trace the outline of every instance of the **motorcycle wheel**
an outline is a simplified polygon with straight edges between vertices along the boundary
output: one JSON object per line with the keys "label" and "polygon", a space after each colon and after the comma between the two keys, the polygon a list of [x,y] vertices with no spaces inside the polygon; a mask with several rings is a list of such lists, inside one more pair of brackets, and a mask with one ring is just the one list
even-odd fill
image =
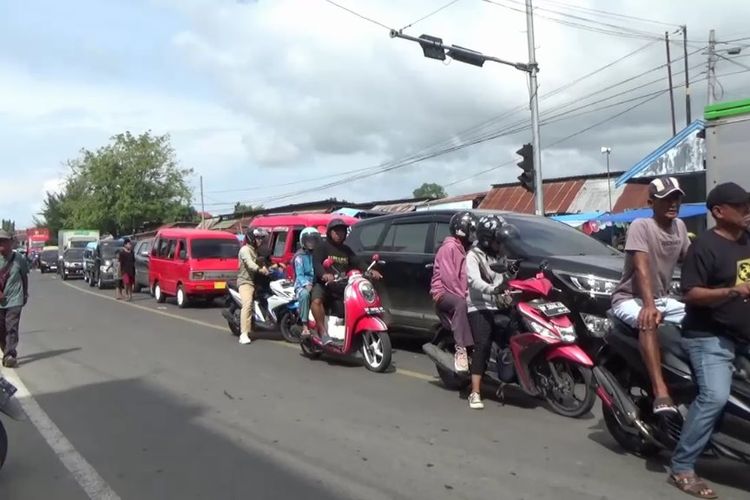
{"label": "motorcycle wheel", "polygon": [[5,461],[7,455],[8,445],[8,441],[7,434],[1,420],[0,422],[0,469],[1,469]]}
{"label": "motorcycle wheel", "polygon": [[387,370],[391,366],[392,348],[390,337],[387,332],[373,332],[367,331],[362,334],[362,345],[360,349],[364,360],[365,367],[370,371],[381,373]]}
{"label": "motorcycle wheel", "polygon": [[628,452],[643,457],[651,457],[657,455],[660,451],[659,447],[646,439],[634,428],[627,428],[622,426],[617,419],[612,410],[603,404],[602,409],[605,425],[610,434],[621,447]]}
{"label": "motorcycle wheel", "polygon": [[[594,404],[596,396],[593,385],[593,373],[590,368],[574,363],[563,361],[553,361],[554,368],[561,379],[562,387],[554,381],[552,375],[546,375],[549,380],[548,387],[543,390],[543,395],[547,403],[555,413],[572,418],[578,418],[590,412]],[[583,389],[582,395],[577,394],[576,389],[581,385]]]}
{"label": "motorcycle wheel", "polygon": [[323,352],[313,344],[311,340],[308,338],[306,339],[302,339],[299,345],[300,345],[302,352],[304,356],[310,359],[316,359],[320,357]]}
{"label": "motorcycle wheel", "polygon": [[297,314],[293,313],[290,311],[285,311],[279,319],[279,329],[285,341],[291,343],[296,344],[300,343],[301,337],[301,329],[297,327],[298,318]]}

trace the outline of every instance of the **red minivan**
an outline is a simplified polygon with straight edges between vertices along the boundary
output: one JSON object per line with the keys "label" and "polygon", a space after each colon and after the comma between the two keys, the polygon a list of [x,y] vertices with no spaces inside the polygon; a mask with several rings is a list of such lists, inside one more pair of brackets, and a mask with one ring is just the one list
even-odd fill
{"label": "red minivan", "polygon": [[[302,230],[306,227],[316,227],[324,238],[327,224],[333,219],[341,219],[351,226],[360,219],[338,214],[289,214],[287,215],[275,215],[259,216],[250,221],[250,227],[254,228],[258,227],[266,229],[270,234],[270,246],[272,250],[272,262],[289,265],[299,246],[299,237]],[[292,277],[292,271],[289,267],[289,276]]]}
{"label": "red minivan", "polygon": [[236,279],[239,267],[238,254],[241,245],[234,234],[221,231],[173,228],[160,230],[155,238],[149,258],[149,282],[151,290],[157,302],[163,303],[169,295],[176,297],[178,306],[183,308],[189,305],[191,300],[200,298],[210,300],[226,294],[227,281]]}

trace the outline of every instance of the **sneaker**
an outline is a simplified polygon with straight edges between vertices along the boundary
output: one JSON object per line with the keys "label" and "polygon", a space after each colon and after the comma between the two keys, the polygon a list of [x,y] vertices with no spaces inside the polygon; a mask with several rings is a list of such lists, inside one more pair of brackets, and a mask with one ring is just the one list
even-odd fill
{"label": "sneaker", "polygon": [[239,337],[239,343],[243,345],[251,344],[252,340],[247,333],[242,333]]}
{"label": "sneaker", "polygon": [[15,368],[17,365],[17,361],[16,357],[12,355],[7,355],[9,356],[4,357],[2,363],[3,367],[10,368]]}
{"label": "sneaker", "polygon": [[469,407],[472,409],[484,409],[484,405],[482,400],[480,394],[473,391],[468,397]]}
{"label": "sneaker", "polygon": [[469,371],[469,367],[467,351],[465,347],[460,346],[456,346],[455,351],[454,359],[454,363],[455,371],[460,373],[464,373]]}

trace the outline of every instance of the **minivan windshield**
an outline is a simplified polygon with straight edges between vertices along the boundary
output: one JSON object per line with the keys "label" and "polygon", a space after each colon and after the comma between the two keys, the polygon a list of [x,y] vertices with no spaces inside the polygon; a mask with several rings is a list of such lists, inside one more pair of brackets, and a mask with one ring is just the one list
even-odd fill
{"label": "minivan windshield", "polygon": [[77,260],[82,259],[85,249],[83,248],[71,248],[66,250],[64,254],[64,259],[69,260]]}
{"label": "minivan windshield", "polygon": [[619,255],[618,251],[579,231],[563,223],[540,217],[525,217],[509,215],[502,215],[507,220],[518,228],[520,235],[519,240],[510,244],[511,248],[521,254],[544,257],[553,256],[600,255]]}
{"label": "minivan windshield", "polygon": [[101,256],[106,259],[110,259],[114,258],[116,253],[123,245],[121,241],[108,241],[99,243]]}
{"label": "minivan windshield", "polygon": [[207,238],[203,239],[195,239],[191,241],[191,256],[195,259],[237,259],[240,246],[239,242],[231,239],[216,239]]}
{"label": "minivan windshield", "polygon": [[42,252],[40,256],[40,259],[45,261],[48,262],[57,260],[58,256],[58,251],[56,250],[49,250]]}

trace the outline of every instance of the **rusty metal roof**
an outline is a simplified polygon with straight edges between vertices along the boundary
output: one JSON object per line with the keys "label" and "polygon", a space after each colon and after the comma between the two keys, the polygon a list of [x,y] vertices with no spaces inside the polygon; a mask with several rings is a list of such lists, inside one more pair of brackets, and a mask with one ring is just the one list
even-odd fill
{"label": "rusty metal roof", "polygon": [[617,213],[627,210],[647,207],[649,198],[648,191],[648,184],[641,184],[629,183],[625,185],[622,193],[614,205],[612,212]]}
{"label": "rusty metal roof", "polygon": [[[478,208],[482,209],[501,210],[523,213],[534,213],[534,202],[532,194],[520,186],[495,186],[486,196]],[[545,182],[544,187],[545,213],[567,213],[570,206],[576,198],[579,192],[585,183],[585,179],[554,181]]]}

